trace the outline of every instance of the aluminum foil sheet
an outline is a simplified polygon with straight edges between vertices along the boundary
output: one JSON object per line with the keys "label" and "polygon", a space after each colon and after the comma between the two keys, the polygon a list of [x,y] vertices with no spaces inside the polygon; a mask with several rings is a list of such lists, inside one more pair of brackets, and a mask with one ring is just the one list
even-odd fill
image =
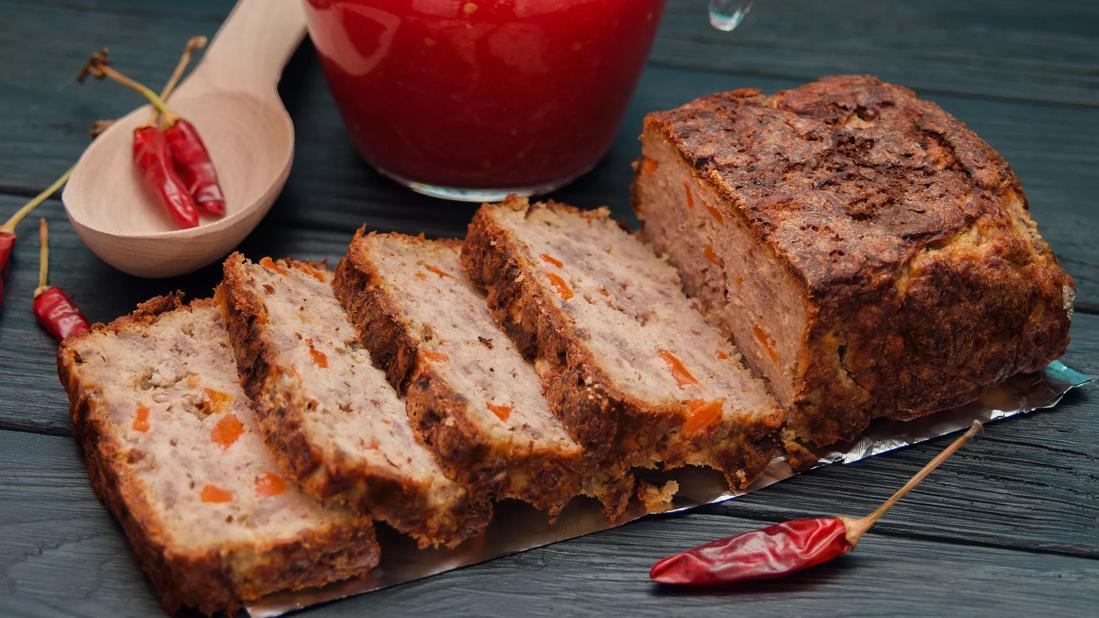
{"label": "aluminum foil sheet", "polygon": [[[718,473],[696,468],[649,474],[645,479],[656,484],[675,479],[680,489],[669,506],[659,511],[649,511],[635,498],[626,514],[614,523],[606,520],[597,501],[585,498],[574,499],[552,525],[544,513],[514,501],[498,503],[493,521],[483,537],[468,540],[453,550],[420,550],[408,539],[388,529],[379,528],[378,537],[382,550],[381,565],[365,578],[343,582],[320,589],[276,594],[248,606],[247,613],[256,618],[272,617],[320,603],[366,593],[500,557],[619,526],[656,512],[675,512],[732,499],[791,477],[795,474],[782,457],[778,457],[745,491],[730,491]],[[846,448],[818,454],[820,466],[850,463],[968,428],[974,419],[989,423],[1056,406],[1067,392],[1095,379],[1054,361],[1042,373],[1018,375],[985,394],[981,399],[967,406],[908,422],[876,421],[862,439]]]}

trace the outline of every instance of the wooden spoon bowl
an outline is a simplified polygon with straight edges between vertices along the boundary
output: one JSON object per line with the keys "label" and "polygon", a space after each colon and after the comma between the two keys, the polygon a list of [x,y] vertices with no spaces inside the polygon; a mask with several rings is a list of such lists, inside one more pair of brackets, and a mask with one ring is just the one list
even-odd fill
{"label": "wooden spoon bowl", "polygon": [[293,158],[295,129],[276,91],[283,66],[305,33],[304,17],[300,0],[241,0],[221,28],[200,64],[170,99],[169,107],[196,125],[215,164],[226,198],[226,214],[219,218],[202,217],[199,227],[177,230],[156,195],[145,187],[131,159],[132,130],[150,122],[153,112],[148,105],[133,111],[98,137],[82,155],[62,196],[68,217],[81,239],[102,259],[122,271],[142,277],[168,277],[190,272],[221,259],[243,240],[266,214],[286,182]]}

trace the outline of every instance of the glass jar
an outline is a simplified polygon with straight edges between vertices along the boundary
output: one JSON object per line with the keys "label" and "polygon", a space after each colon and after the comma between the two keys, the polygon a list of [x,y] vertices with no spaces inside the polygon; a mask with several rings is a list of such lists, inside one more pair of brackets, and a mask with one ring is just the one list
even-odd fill
{"label": "glass jar", "polygon": [[511,193],[526,195],[548,192],[567,183],[591,169],[610,146],[643,67],[664,5],[663,0],[307,0],[308,26],[327,79],[352,140],[365,158],[380,172],[420,192],[439,197],[471,201],[495,201]]}

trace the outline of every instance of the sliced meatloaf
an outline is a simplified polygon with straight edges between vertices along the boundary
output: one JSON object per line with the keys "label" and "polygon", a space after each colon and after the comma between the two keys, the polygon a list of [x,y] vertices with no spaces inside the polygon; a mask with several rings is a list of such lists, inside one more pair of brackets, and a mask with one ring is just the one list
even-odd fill
{"label": "sliced meatloaf", "polygon": [[207,614],[233,612],[247,602],[277,591],[318,586],[367,573],[378,562],[379,552],[370,522],[338,507],[324,508],[282,475],[259,434],[255,414],[238,381],[228,336],[219,312],[210,300],[183,305],[176,295],[152,299],[127,316],[60,345],[58,362],[60,378],[69,394],[74,435],[82,447],[92,485],[122,527],[165,608],[171,613],[186,605]]}
{"label": "sliced meatloaf", "polygon": [[763,384],[748,371],[727,338],[708,323],[683,294],[676,271],[611,219],[606,209],[584,211],[557,203],[530,204],[514,197],[500,204],[482,206],[473,219],[463,250],[462,261],[472,280],[488,288],[488,305],[523,353],[539,361],[551,407],[580,444],[597,453],[606,453],[632,466],[695,464],[717,468],[736,487],[744,486],[768,464],[783,416]]}
{"label": "sliced meatloaf", "polygon": [[621,474],[602,487],[595,480],[610,480],[591,467],[584,473],[581,447],[571,438],[548,406],[537,373],[495,324],[481,292],[466,277],[460,262],[460,241],[432,240],[396,234],[369,234],[360,229],[336,272],[335,289],[375,362],[385,370],[391,383],[406,395],[407,410],[415,428],[452,475],[476,491],[522,500],[554,513],[582,490],[604,497],[611,512],[623,509],[628,500],[630,485]]}
{"label": "sliced meatloaf", "polygon": [[794,459],[815,460],[802,446],[821,446],[854,437],[877,415],[905,420],[968,402],[988,387],[1018,372],[1037,370],[1066,350],[1074,285],[1038,233],[1019,182],[1005,161],[985,142],[934,103],[917,98],[913,91],[866,76],[837,76],[769,96],[751,89],[715,94],[646,118],[632,201],[647,236],[681,272],[686,289],[722,320],[751,366],[768,379],[780,402],[793,409],[784,440]]}
{"label": "sliced meatloaf", "polygon": [[402,403],[379,369],[375,368],[332,290],[332,275],[323,265],[265,258],[254,264],[236,252],[224,263],[224,281],[216,292],[226,319],[244,387],[258,409],[261,427],[268,444],[277,454],[283,469],[319,498],[334,498],[387,523],[416,539],[422,545],[453,545],[480,532],[490,519],[490,505],[448,478],[431,453],[416,439]]}

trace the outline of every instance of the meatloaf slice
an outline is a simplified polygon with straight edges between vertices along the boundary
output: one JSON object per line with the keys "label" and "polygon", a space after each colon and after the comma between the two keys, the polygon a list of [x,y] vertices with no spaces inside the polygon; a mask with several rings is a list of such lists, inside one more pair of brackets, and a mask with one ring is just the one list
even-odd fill
{"label": "meatloaf slice", "polygon": [[495,316],[523,353],[539,360],[552,408],[581,445],[597,453],[607,454],[632,466],[707,465],[723,472],[731,485],[742,488],[768,464],[784,416],[761,382],[746,369],[728,339],[708,323],[683,294],[676,271],[610,218],[607,209],[584,211],[558,203],[531,204],[514,198],[500,204],[482,206],[473,218],[463,251],[463,264],[473,280],[489,289],[488,303]]}
{"label": "meatloaf slice", "polygon": [[448,478],[429,450],[416,439],[402,403],[381,372],[375,368],[332,290],[332,274],[321,265],[265,258],[254,264],[235,252],[224,263],[224,280],[216,292],[226,318],[243,384],[259,411],[261,428],[269,446],[277,453],[283,469],[319,498],[335,498],[415,538],[422,545],[453,545],[482,531],[490,517],[490,504]]}
{"label": "meatloaf slice", "polygon": [[1037,370],[1066,350],[1074,285],[1038,233],[1017,177],[989,145],[934,103],[917,98],[913,91],[866,76],[829,77],[770,97],[751,89],[715,94],[646,118],[632,201],[647,236],[681,272],[686,289],[722,320],[750,364],[769,380],[780,402],[793,409],[784,438],[790,454],[806,463],[815,460],[801,445],[819,446],[853,438],[877,415],[906,420],[974,400],[985,388],[1019,372]]}
{"label": "meatloaf slice", "polygon": [[523,500],[554,514],[582,490],[603,498],[612,513],[625,508],[631,488],[627,475],[617,475],[612,481],[590,465],[585,472],[583,452],[549,408],[533,365],[526,361],[492,319],[482,294],[466,277],[460,262],[460,241],[448,240],[433,241],[397,234],[374,234],[359,230],[337,270],[334,288],[376,363],[385,370],[391,383],[406,396],[407,409],[414,426],[455,478],[480,492]]}
{"label": "meatloaf slice", "polygon": [[206,299],[183,306],[177,296],[152,298],[130,315],[106,325],[96,325],[90,334],[63,342],[58,351],[59,375],[71,401],[70,415],[76,440],[82,447],[92,486],[120,523],[165,608],[171,613],[186,605],[207,614],[223,612],[230,615],[243,604],[277,591],[317,586],[365,574],[378,563],[379,552],[370,522],[341,508],[325,508],[283,478],[259,434],[256,416],[238,381],[228,335],[216,306]]}

